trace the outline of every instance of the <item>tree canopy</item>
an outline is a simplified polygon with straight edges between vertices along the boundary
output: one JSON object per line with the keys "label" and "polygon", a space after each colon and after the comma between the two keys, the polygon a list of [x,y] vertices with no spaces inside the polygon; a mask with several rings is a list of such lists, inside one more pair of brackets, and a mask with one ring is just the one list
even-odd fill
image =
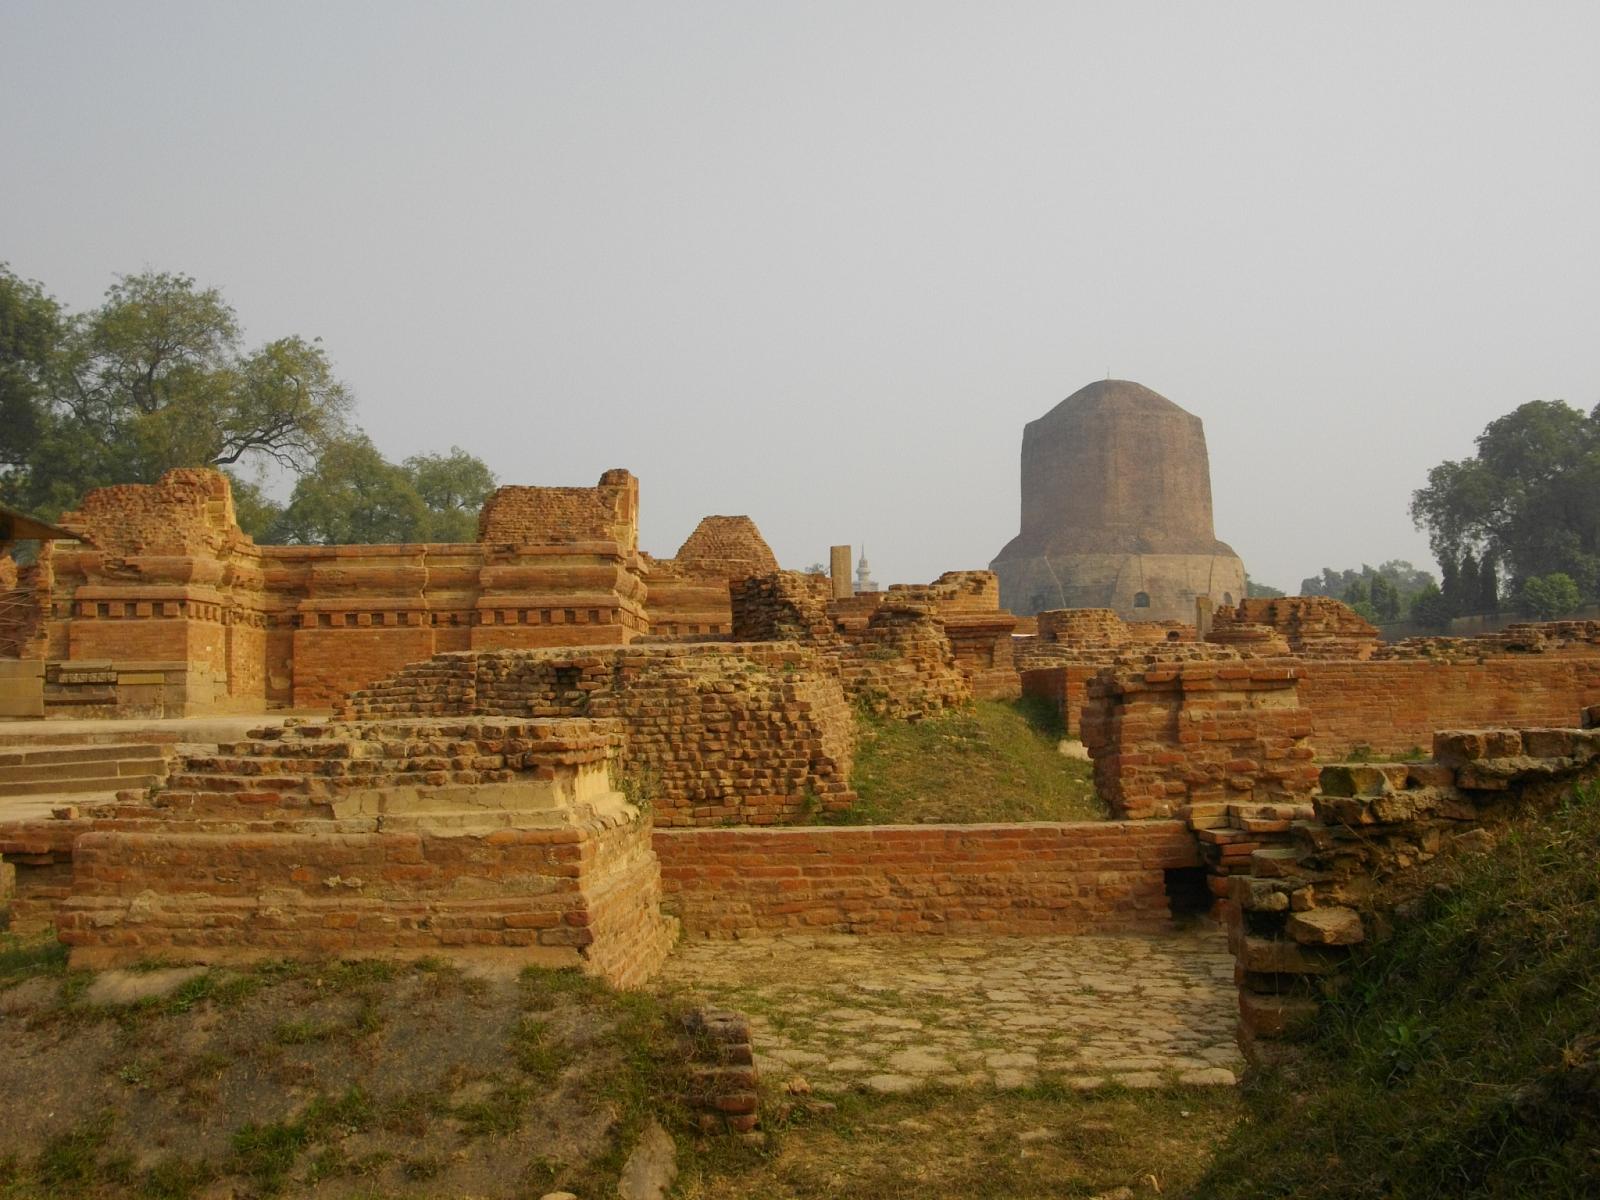
{"label": "tree canopy", "polygon": [[1330,596],[1349,604],[1368,620],[1383,622],[1397,621],[1410,608],[1413,598],[1431,589],[1437,593],[1438,586],[1432,575],[1404,560],[1389,560],[1376,567],[1364,563],[1359,570],[1324,568],[1319,575],[1306,578],[1301,582],[1301,594]]}
{"label": "tree canopy", "polygon": [[[0,499],[51,518],[72,507],[92,488],[119,483],[153,482],[172,467],[225,468],[232,480],[240,525],[260,541],[337,542],[458,541],[474,537],[478,510],[496,481],[486,464],[459,448],[390,463],[351,421],[353,401],[319,341],[289,334],[253,347],[246,346],[236,313],[216,288],[203,287],[187,275],[151,271],[119,277],[93,311],[71,315],[36,282],[23,280],[0,263]],[[288,504],[279,504],[261,484],[268,468],[297,478]]]}
{"label": "tree canopy", "polygon": [[1584,601],[1600,598],[1600,406],[1588,414],[1562,401],[1531,401],[1490,423],[1477,439],[1474,458],[1440,463],[1429,472],[1427,485],[1414,493],[1410,512],[1417,526],[1427,532],[1436,557],[1447,572],[1460,572],[1470,556],[1479,575],[1478,594],[1485,594],[1481,564],[1504,568],[1510,578],[1510,594],[1525,595],[1527,581],[1555,574],[1567,575]]}
{"label": "tree canopy", "polygon": [[215,288],[202,288],[189,276],[151,271],[118,278],[96,310],[70,315],[33,283],[0,269],[0,393],[8,428],[0,452],[0,484],[11,499],[53,516],[92,487],[125,482],[151,482],[173,467],[277,465],[297,472],[310,469],[328,442],[347,433],[351,399],[318,341],[290,335],[247,349],[235,313]]}

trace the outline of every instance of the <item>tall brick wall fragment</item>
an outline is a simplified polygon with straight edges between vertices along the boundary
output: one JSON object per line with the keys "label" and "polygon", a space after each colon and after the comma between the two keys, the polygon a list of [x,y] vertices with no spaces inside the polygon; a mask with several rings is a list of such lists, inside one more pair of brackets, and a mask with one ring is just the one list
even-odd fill
{"label": "tall brick wall fragment", "polygon": [[1159,663],[1132,674],[1106,670],[1088,682],[1082,736],[1094,762],[1097,789],[1118,816],[1136,819],[1173,816],[1195,803],[1238,801],[1265,803],[1289,801],[1309,794],[1317,780],[1310,740],[1312,714],[1300,705],[1297,688],[1306,668],[1293,661],[1262,660],[1215,663]]}

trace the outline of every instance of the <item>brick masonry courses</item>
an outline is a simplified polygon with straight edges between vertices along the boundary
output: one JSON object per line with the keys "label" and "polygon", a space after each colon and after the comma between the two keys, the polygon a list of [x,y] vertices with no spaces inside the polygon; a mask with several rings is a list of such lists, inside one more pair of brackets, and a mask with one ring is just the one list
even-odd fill
{"label": "brick masonry courses", "polygon": [[1250,854],[1247,867],[1230,878],[1226,914],[1239,991],[1241,1045],[1257,1062],[1282,1057],[1284,1044],[1314,1032],[1324,990],[1339,973],[1351,947],[1365,942],[1389,916],[1390,897],[1383,886],[1453,846],[1492,852],[1498,827],[1513,816],[1540,811],[1579,781],[1600,777],[1600,729],[1440,730],[1434,737],[1432,762],[1339,764],[1322,768],[1319,788],[1303,812]]}
{"label": "brick masonry courses", "polygon": [[[777,564],[753,522],[742,516],[707,516],[671,560],[657,561],[637,551],[638,482],[624,470],[607,471],[595,487],[502,487],[485,502],[476,543],[349,546],[258,546],[238,529],[227,477],[210,470],[176,470],[153,484],[98,488],[62,520],[85,540],[48,544],[38,571],[0,580],[0,636],[8,653],[67,665],[45,687],[49,715],[87,717],[258,711],[274,704],[314,709],[436,653],[473,649],[622,645],[638,639],[697,640],[735,637],[732,587],[753,575],[772,576]],[[902,715],[924,715],[971,695],[1015,696],[1020,688],[1010,659],[1012,618],[998,609],[998,585],[988,572],[951,572],[931,585],[896,589],[854,623],[847,601],[835,629],[824,592],[813,639],[839,645],[853,695],[870,691],[875,705]],[[132,690],[73,667],[78,662],[134,676]],[[911,611],[940,622],[937,629],[908,630]]]}
{"label": "brick masonry courses", "polygon": [[[39,656],[56,661],[173,662],[189,664],[182,712],[258,709],[267,704],[326,705],[350,690],[440,651],[471,648],[624,644],[647,632],[645,564],[637,551],[637,481],[625,471],[608,471],[595,488],[501,488],[484,506],[477,543],[364,546],[257,546],[237,528],[227,478],[213,471],[179,469],[152,485],[128,485],[95,490],[62,522],[84,533],[84,543],[48,543],[44,565],[52,577]],[[62,715],[103,715],[116,697],[62,691],[46,699]]]}
{"label": "brick masonry courses", "polygon": [[961,667],[935,600],[915,594],[833,602],[826,578],[789,571],[736,581],[732,589],[734,636],[741,641],[792,640],[816,649],[825,668],[838,674],[851,701],[887,717],[916,720],[971,700],[973,684]]}
{"label": "brick masonry courses", "polygon": [[98,967],[158,956],[211,963],[280,956],[441,954],[472,957],[511,955],[517,962],[579,966],[624,987],[653,975],[675,936],[659,913],[659,869],[650,842],[650,819],[614,789],[608,771],[623,735],[616,721],[473,719],[462,721],[406,720],[288,728],[185,761],[166,786],[147,799],[126,792],[124,802],[92,820],[75,837],[72,888],[57,912],[57,926],[75,964]]}
{"label": "brick masonry courses", "polygon": [[1096,788],[1117,816],[1132,819],[1174,816],[1193,803],[1239,801],[1259,803],[1291,800],[1309,795],[1317,779],[1310,740],[1311,714],[1299,704],[1298,686],[1306,668],[1296,661],[1259,660],[1215,663],[1158,663],[1132,673],[1105,671],[1090,681],[1083,716],[1083,739],[1094,761]]}
{"label": "brick masonry courses", "polygon": [[345,718],[482,715],[551,717],[580,716],[620,718],[627,735],[619,766],[629,785],[648,798],[658,825],[772,824],[802,819],[817,812],[845,809],[855,800],[849,786],[855,739],[853,717],[838,677],[812,649],[788,643],[637,646],[607,650],[469,652],[445,655],[408,667],[390,679],[354,694],[339,710]]}
{"label": "brick masonry courses", "polygon": [[804,931],[866,934],[1069,933],[1159,930],[1170,920],[1164,870],[1198,865],[1194,840],[1181,821],[1145,821],[1054,824],[658,830],[655,837],[666,910],[679,918],[688,936],[733,937]]}

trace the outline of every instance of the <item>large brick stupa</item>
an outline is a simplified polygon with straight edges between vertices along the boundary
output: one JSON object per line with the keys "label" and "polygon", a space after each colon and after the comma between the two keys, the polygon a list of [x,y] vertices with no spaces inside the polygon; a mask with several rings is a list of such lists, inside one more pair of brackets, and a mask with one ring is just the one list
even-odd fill
{"label": "large brick stupa", "polygon": [[1025,427],[1021,455],[1021,529],[989,566],[999,576],[1002,605],[1019,615],[1060,608],[1109,608],[1128,620],[1194,620],[1196,596],[1208,595],[1214,603],[1236,604],[1245,593],[1245,566],[1231,548],[1215,537],[1207,448],[1201,420],[1148,388],[1130,381],[1104,380],[1086,386]]}

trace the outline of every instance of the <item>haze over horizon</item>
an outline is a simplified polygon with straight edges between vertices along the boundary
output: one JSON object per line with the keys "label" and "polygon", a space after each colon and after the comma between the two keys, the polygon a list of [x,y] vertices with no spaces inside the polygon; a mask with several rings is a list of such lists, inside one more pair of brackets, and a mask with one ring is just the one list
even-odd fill
{"label": "haze over horizon", "polygon": [[1406,506],[1434,463],[1467,455],[1486,422],[1531,399],[1600,400],[1600,98],[1600,8],[1580,3],[1519,10],[1470,5],[830,4],[792,5],[73,4],[4,0],[0,15],[0,259],[77,311],[95,305],[116,275],[153,267],[222,288],[254,344],[289,332],[320,337],[358,400],[357,419],[391,459],[461,445],[511,483],[592,484],[606,467],[625,466],[642,479],[641,545],[668,556],[706,513],[749,513],[787,568],[825,559],[830,542],[864,543],[881,583],[927,581],[946,569],[983,567],[1017,531],[1021,428],[1086,383],[1110,375],[1143,383],[1205,421],[1217,528],[1258,580],[1293,592],[1304,575],[1399,557],[1435,569]]}

